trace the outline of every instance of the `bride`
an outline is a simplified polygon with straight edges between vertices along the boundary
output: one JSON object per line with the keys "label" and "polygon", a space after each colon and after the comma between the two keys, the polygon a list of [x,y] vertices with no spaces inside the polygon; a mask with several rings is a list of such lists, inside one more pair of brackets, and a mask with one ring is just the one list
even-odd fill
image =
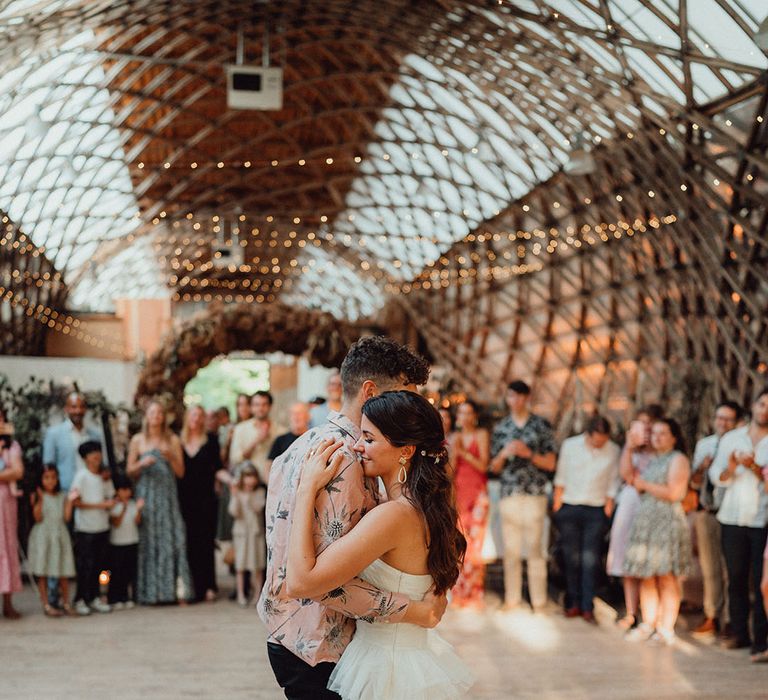
{"label": "bride", "polygon": [[[446,592],[455,584],[467,543],[457,527],[457,515],[446,470],[448,459],[440,415],[421,395],[406,391],[391,391],[369,399],[362,407],[361,437],[355,445],[366,476],[381,477],[389,500],[368,512],[353,529],[316,556],[313,538],[314,506],[319,489],[333,489],[333,480],[345,457],[341,442],[324,441],[310,455],[299,482],[290,539],[286,580],[289,596],[299,598],[317,597],[337,588],[357,575],[383,590],[402,593],[418,601],[432,588],[437,596]],[[355,635],[331,675],[328,686],[345,700],[441,699],[462,697],[472,683],[472,675],[450,646],[433,631],[406,623],[390,624],[358,620]]]}

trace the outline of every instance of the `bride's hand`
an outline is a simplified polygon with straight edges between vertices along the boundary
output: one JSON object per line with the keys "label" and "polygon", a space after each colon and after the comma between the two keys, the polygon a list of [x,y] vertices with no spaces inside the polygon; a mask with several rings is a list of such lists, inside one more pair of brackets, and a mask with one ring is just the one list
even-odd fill
{"label": "bride's hand", "polygon": [[430,589],[424,597],[422,602],[427,604],[427,617],[422,626],[429,628],[434,628],[439,624],[447,607],[447,596],[443,594],[439,596],[435,595],[434,590]]}
{"label": "bride's hand", "polygon": [[326,486],[335,475],[344,458],[343,448],[344,444],[342,440],[335,440],[327,438],[314,447],[307,455],[301,474],[300,483],[300,488],[311,489],[314,493]]}

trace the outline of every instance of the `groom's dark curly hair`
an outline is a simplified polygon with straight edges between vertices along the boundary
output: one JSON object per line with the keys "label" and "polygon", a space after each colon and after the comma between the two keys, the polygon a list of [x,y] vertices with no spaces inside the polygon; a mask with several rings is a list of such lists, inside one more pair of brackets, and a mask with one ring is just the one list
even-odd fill
{"label": "groom's dark curly hair", "polygon": [[428,362],[409,348],[385,336],[372,336],[359,339],[350,348],[341,366],[341,376],[344,396],[349,398],[356,396],[365,381],[370,380],[376,382],[380,389],[400,389],[407,385],[414,384],[418,386],[426,384],[430,372]]}

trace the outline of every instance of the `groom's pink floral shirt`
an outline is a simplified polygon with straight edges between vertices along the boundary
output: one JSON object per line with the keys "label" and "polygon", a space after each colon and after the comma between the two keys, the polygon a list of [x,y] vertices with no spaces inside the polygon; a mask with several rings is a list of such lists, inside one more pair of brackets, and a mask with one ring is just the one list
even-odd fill
{"label": "groom's pink floral shirt", "polygon": [[266,510],[267,570],[265,583],[259,603],[259,613],[269,632],[268,641],[280,644],[313,666],[320,662],[337,662],[350,641],[355,629],[355,618],[371,621],[377,618],[396,623],[404,616],[409,600],[407,596],[382,591],[358,577],[317,599],[287,599],[282,591],[285,584],[289,536],[297,486],[305,455],[311,447],[328,437],[343,439],[351,454],[337,475],[318,496],[315,506],[314,542],[318,554],[353,528],[366,512],[378,504],[379,494],[376,481],[365,477],[361,466],[351,449],[361,433],[358,426],[339,413],[331,412],[327,423],[309,431],[296,440],[286,452],[275,460],[271,467]]}

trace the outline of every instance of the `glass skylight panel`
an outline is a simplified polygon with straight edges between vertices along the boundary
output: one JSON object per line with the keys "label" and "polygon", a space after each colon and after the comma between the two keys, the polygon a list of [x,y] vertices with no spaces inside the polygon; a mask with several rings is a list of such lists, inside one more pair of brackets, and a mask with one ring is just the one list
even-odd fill
{"label": "glass skylight panel", "polygon": [[681,45],[679,33],[676,31],[677,21],[667,23],[639,0],[609,0],[609,5],[614,19],[632,36],[637,35],[646,40],[659,45],[671,48],[679,49]]}
{"label": "glass skylight panel", "polygon": [[[105,79],[100,56],[88,52],[96,39],[91,31],[84,31],[56,51],[38,58],[30,57],[24,66],[6,73],[2,78],[5,94],[13,97],[0,113],[0,160],[4,161],[5,176],[0,181],[0,205],[38,245],[45,245],[47,255],[68,281],[76,277],[80,267],[90,260],[102,241],[122,237],[138,227],[138,205],[122,147],[123,134],[115,127],[110,93],[102,87]],[[151,268],[157,265],[151,255],[141,263]],[[119,280],[114,278],[114,289],[119,288]],[[123,267],[114,268],[118,277]],[[72,299],[77,299],[76,290],[72,290]]]}
{"label": "glass skylight panel", "polygon": [[688,5],[689,36],[703,52],[762,69],[768,67],[768,57],[755,45],[752,34],[747,34],[719,4],[716,0],[698,0]]}
{"label": "glass skylight panel", "polygon": [[721,80],[719,80],[712,70],[703,64],[692,62],[690,66],[693,86],[694,99],[701,103],[709,101],[726,93],[727,89]]}
{"label": "glass skylight panel", "polygon": [[658,91],[671,97],[681,104],[685,104],[685,94],[672,78],[669,77],[660,66],[656,63],[642,50],[630,47],[625,47],[624,50],[628,60],[635,70],[638,76],[644,80],[653,88]]}
{"label": "glass skylight panel", "polygon": [[594,28],[604,28],[604,21],[598,12],[590,9],[577,0],[547,0],[546,4],[550,6],[553,10],[561,12],[570,19],[584,26]]}

